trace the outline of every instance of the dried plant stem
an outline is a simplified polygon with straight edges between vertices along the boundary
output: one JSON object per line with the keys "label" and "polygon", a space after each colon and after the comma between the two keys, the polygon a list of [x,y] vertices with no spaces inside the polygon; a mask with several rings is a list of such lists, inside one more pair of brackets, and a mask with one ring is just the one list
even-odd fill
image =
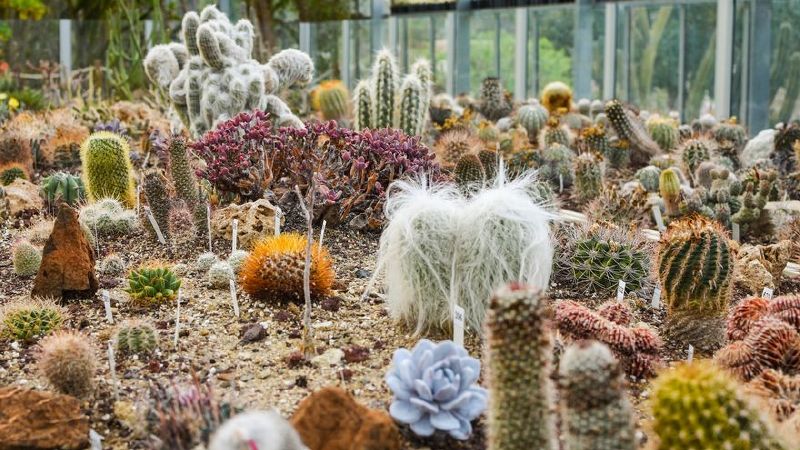
{"label": "dried plant stem", "polygon": [[308,195],[310,199],[306,207],[306,199],[302,194],[298,185],[295,185],[295,191],[298,197],[300,206],[305,216],[307,225],[307,240],[305,254],[305,261],[303,277],[305,307],[303,319],[303,342],[301,351],[308,357],[313,356],[314,351],[313,338],[311,334],[311,295],[310,284],[311,256],[313,240],[313,228],[312,217],[314,193],[315,189],[314,174],[311,179]]}

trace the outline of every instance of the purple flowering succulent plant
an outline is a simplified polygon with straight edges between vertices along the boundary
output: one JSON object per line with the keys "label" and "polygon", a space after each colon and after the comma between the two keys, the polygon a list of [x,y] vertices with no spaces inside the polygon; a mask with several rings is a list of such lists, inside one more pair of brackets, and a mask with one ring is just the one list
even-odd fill
{"label": "purple flowering succulent plant", "polygon": [[444,341],[437,343],[423,339],[410,351],[406,349],[396,349],[393,358],[393,364],[386,376],[386,381],[394,395],[390,408],[390,415],[399,422],[410,425],[411,430],[417,435],[425,437],[433,435],[437,430],[444,431],[455,439],[466,440],[472,432],[471,422],[483,413],[487,406],[488,392],[476,384],[480,373],[480,363],[477,359],[470,357],[465,349],[451,341]]}

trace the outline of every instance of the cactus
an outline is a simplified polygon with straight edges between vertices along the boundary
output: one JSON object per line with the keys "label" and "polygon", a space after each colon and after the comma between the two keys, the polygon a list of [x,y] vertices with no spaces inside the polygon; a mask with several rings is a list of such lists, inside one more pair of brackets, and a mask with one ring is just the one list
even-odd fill
{"label": "cactus", "polygon": [[543,89],[541,95],[541,104],[549,111],[551,115],[561,110],[570,110],[572,107],[572,91],[569,86],[562,82],[556,81],[547,84]]}
{"label": "cactus", "polygon": [[42,194],[48,206],[52,208],[57,206],[58,202],[63,201],[73,207],[84,200],[85,194],[84,186],[82,181],[79,177],[63,172],[58,172],[42,180]]}
{"label": "cactus", "polygon": [[[173,246],[178,248],[191,246],[197,234],[197,229],[195,219],[186,204],[182,200],[178,200],[172,203],[168,213],[168,231],[167,235],[171,238]],[[204,223],[203,229],[207,229]],[[205,210],[205,206],[201,209]]]}
{"label": "cactus", "polygon": [[80,398],[88,397],[94,390],[94,378],[96,370],[96,357],[87,336],[77,331],[70,331],[66,332],[60,332],[47,337],[41,343],[41,348],[37,356],[37,362],[39,370],[45,378],[58,392]]}
{"label": "cactus", "polygon": [[103,275],[110,276],[117,276],[122,274],[126,270],[126,265],[123,259],[119,256],[115,254],[109,254],[101,261],[100,266],[100,271]]}
{"label": "cactus", "polygon": [[573,173],[572,169],[575,156],[572,150],[565,146],[558,144],[554,144],[544,149],[541,153],[537,152],[532,156],[537,160],[539,171],[539,175],[542,179],[550,182],[555,189],[560,189],[560,175],[564,188],[571,186],[573,181]]}
{"label": "cactus", "polygon": [[796,327],[778,317],[770,315],[765,315],[751,325],[744,339],[740,341],[734,341],[719,351],[715,357],[718,363],[743,380],[749,380],[759,376],[761,372],[767,369],[779,370],[785,373],[794,374],[800,372],[800,361],[797,357],[797,353],[800,348],[800,333]]}
{"label": "cactus", "polygon": [[791,447],[781,443],[765,417],[743,394],[739,385],[722,371],[707,361],[679,364],[674,370],[663,373],[654,383],[652,400],[653,428],[657,436],[654,448],[659,450],[698,449],[740,449],[785,450]]}
{"label": "cactus", "polygon": [[152,264],[139,267],[138,269],[132,270],[128,277],[129,286],[126,290],[136,303],[147,304],[157,304],[166,301],[174,300],[182,283],[178,278],[169,268]]}
{"label": "cactus", "polygon": [[22,165],[16,164],[11,164],[0,168],[0,186],[7,186],[11,184],[14,180],[18,179],[28,180],[28,176],[25,170]]}
{"label": "cactus", "polygon": [[483,80],[481,86],[479,104],[479,110],[482,115],[490,121],[495,122],[502,118],[507,116],[511,113],[512,107],[511,103],[507,100],[499,78],[493,77],[488,77]]}
{"label": "cactus", "polygon": [[704,142],[700,140],[690,140],[681,145],[681,156],[685,169],[691,174],[695,173],[700,164],[710,160],[710,150],[708,145]]}
{"label": "cactus", "polygon": [[522,285],[513,284],[497,291],[491,299],[486,320],[489,398],[490,404],[488,415],[488,449],[493,450],[526,450],[531,449],[552,450],[557,448],[554,418],[550,411],[553,394],[552,383],[550,379],[551,341],[549,326],[544,317],[544,303],[541,296],[536,290]]}
{"label": "cactus", "polygon": [[228,263],[236,274],[238,274],[240,270],[242,265],[249,255],[249,252],[240,249],[232,251],[227,260]]}
{"label": "cactus", "polygon": [[426,98],[426,93],[422,83],[416,75],[410,74],[403,79],[400,89],[399,108],[399,118],[398,127],[405,133],[410,136],[421,135],[424,124],[423,119],[425,116],[423,109],[427,106],[422,103]]}
{"label": "cactus", "polygon": [[570,135],[568,130],[561,126],[557,115],[551,115],[547,122],[546,127],[541,131],[542,136],[539,138],[539,142],[546,147],[548,147],[554,144],[558,144],[569,147],[571,143]]}
{"label": "cactus", "polygon": [[597,342],[584,341],[567,348],[560,361],[559,370],[559,385],[562,392],[564,407],[563,418],[566,446],[569,450],[632,450],[637,449],[633,416],[633,408],[625,390],[625,384],[619,364],[607,346]]}
{"label": "cactus", "polygon": [[659,145],[653,141],[642,125],[634,115],[625,109],[619,101],[615,100],[611,100],[606,105],[605,112],[609,123],[614,130],[620,141],[621,146],[631,149],[631,161],[636,167],[646,165],[648,160],[659,153]]}
{"label": "cactus", "polygon": [[214,253],[210,252],[204,252],[197,257],[196,263],[198,271],[199,271],[204,273],[208,271],[213,264],[218,261],[217,257]]}
{"label": "cactus", "polygon": [[647,192],[655,193],[660,192],[660,184],[661,169],[652,165],[650,165],[638,170],[635,174],[636,179],[638,180]]}
{"label": "cactus", "polygon": [[[268,298],[279,300],[299,300],[304,296],[303,277],[305,259],[306,237],[298,233],[284,233],[277,236],[267,238],[255,244],[249,256],[245,261],[240,271],[240,282],[243,289],[253,297]],[[317,298],[327,295],[330,291],[334,278],[331,257],[326,249],[316,244],[312,246],[310,276],[311,297]]]}
{"label": "cactus", "polygon": [[681,187],[680,180],[674,170],[670,168],[661,172],[659,180],[659,190],[662,200],[663,198],[667,216],[672,217],[676,217],[680,215]]}
{"label": "cactus", "polygon": [[371,95],[369,82],[366,80],[361,80],[356,86],[354,93],[354,130],[359,131],[372,127]]}
{"label": "cactus", "polygon": [[720,122],[713,131],[714,139],[719,143],[723,145],[728,143],[737,149],[737,152],[742,150],[747,141],[747,134],[746,130],[742,125],[738,124],[736,117],[732,117],[727,120]]}
{"label": "cactus", "polygon": [[486,180],[493,180],[495,179],[499,164],[497,152],[490,150],[483,149],[479,151],[477,155],[481,163],[484,173]]}
{"label": "cactus", "polygon": [[97,201],[102,198],[114,198],[130,209],[135,203],[135,192],[132,174],[133,170],[129,155],[130,149],[125,139],[113,133],[101,131],[91,134],[81,147],[82,170],[88,195],[91,201]]}
{"label": "cactus", "polygon": [[92,204],[86,205],[81,208],[79,217],[82,224],[89,230],[92,237],[96,229],[98,234],[109,236],[118,236],[125,235],[132,231],[137,225],[137,219],[134,211],[124,209],[121,203],[115,199],[107,198]]}
{"label": "cactus", "polygon": [[777,199],[777,172],[773,171],[763,174],[754,170],[755,178],[751,180],[745,180],[744,192],[740,198],[741,208],[731,218],[732,222],[740,224],[742,237],[759,236],[767,236],[773,234],[773,226],[770,213],[765,207],[768,201]]}
{"label": "cactus", "polygon": [[634,225],[643,225],[643,220],[647,220],[650,210],[647,191],[643,188],[634,184],[632,188],[624,191],[614,184],[608,183],[603,186],[599,196],[589,203],[586,210],[591,221],[604,221],[627,227]]}
{"label": "cactus", "polygon": [[372,118],[371,124],[373,128],[391,128],[395,124],[394,119],[396,92],[398,84],[398,71],[395,59],[391,52],[387,50],[381,50],[376,56],[372,71]]}
{"label": "cactus", "polygon": [[12,249],[11,256],[14,272],[17,275],[21,277],[27,277],[35,275],[38,271],[42,260],[42,252],[26,240],[21,240],[14,245]]}
{"label": "cactus", "polygon": [[793,417],[800,418],[796,413],[800,408],[800,375],[790,375],[771,369],[767,369],[747,385],[747,392],[756,396],[770,407],[774,416],[780,421],[784,421]]}
{"label": "cactus", "polygon": [[603,171],[602,160],[598,155],[591,153],[583,153],[576,158],[574,169],[575,177],[574,181],[575,185],[575,192],[577,199],[581,202],[587,202],[597,197],[601,192],[603,185]]}
{"label": "cactus", "polygon": [[678,129],[676,123],[672,120],[655,116],[648,120],[646,125],[649,133],[653,139],[664,152],[669,152],[677,147],[680,138]]}
{"label": "cactus", "polygon": [[484,171],[483,166],[478,156],[469,154],[462,157],[459,161],[454,170],[454,179],[460,190],[465,193],[469,193],[481,188],[486,180],[486,175]]}
{"label": "cactus", "polygon": [[[143,183],[143,190],[151,212],[160,231],[165,240],[169,240],[170,236],[169,230],[170,226],[170,212],[171,206],[167,191],[165,178],[158,171],[151,171],[145,175]],[[154,238],[157,236],[155,230],[151,225],[149,220],[145,220],[146,226]]]}
{"label": "cactus", "polygon": [[517,121],[527,132],[531,144],[536,144],[537,138],[540,132],[546,124],[549,115],[547,109],[537,103],[538,104],[530,104],[521,106],[517,113]]}
{"label": "cactus", "polygon": [[208,450],[229,450],[247,448],[253,449],[286,450],[307,450],[295,428],[275,410],[268,411],[250,411],[238,414],[223,423],[212,436],[208,446]]}
{"label": "cactus", "polygon": [[27,342],[37,337],[45,336],[60,328],[67,317],[67,312],[52,300],[48,299],[37,299],[21,298],[12,301],[0,307],[0,337]]}
{"label": "cactus", "polygon": [[234,279],[235,274],[233,269],[227,261],[217,261],[208,269],[207,278],[211,287],[215,289],[221,289],[228,288],[230,280]]}
{"label": "cactus", "polygon": [[630,121],[622,104],[616,100],[611,100],[606,104],[605,111],[609,122],[620,139],[630,142],[633,137],[633,129]]}
{"label": "cactus", "polygon": [[323,120],[341,120],[347,117],[350,102],[349,93],[345,85],[339,80],[328,80],[320,83],[316,94]]}
{"label": "cactus", "polygon": [[157,347],[158,341],[158,334],[154,327],[149,323],[139,320],[129,320],[122,323],[117,329],[115,338],[117,350],[124,354],[145,354],[150,353]]}

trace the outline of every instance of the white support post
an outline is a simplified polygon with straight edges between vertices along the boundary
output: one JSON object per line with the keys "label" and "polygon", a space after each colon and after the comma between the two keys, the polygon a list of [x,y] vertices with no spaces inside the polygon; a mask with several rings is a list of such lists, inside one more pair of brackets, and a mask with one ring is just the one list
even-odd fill
{"label": "white support post", "polygon": [[219,3],[219,7],[220,11],[227,15],[229,18],[232,15],[231,0],[220,0]]}
{"label": "white support post", "polygon": [[354,86],[351,77],[351,24],[349,20],[344,20],[341,25],[342,35],[342,51],[340,54],[340,74],[342,81],[347,88],[352,90]]}
{"label": "white support post", "polygon": [[456,37],[455,28],[455,12],[452,11],[447,13],[445,21],[446,45],[446,80],[445,84],[447,93],[452,96],[456,95],[455,88],[455,76],[454,74],[456,69],[455,54],[455,41]]}
{"label": "white support post", "polygon": [[68,84],[72,68],[72,43],[71,20],[67,19],[59,19],[59,61],[61,70],[62,78],[64,84]]}
{"label": "white support post", "polygon": [[717,19],[714,92],[715,115],[720,118],[727,118],[730,114],[731,85],[732,71],[732,50],[734,21],[734,0],[717,0]]}
{"label": "white support post", "polygon": [[384,16],[386,13],[386,0],[372,0],[371,5],[370,36],[370,45],[372,54],[384,48],[385,44],[383,36],[383,24]]}
{"label": "white support post", "polygon": [[515,74],[514,99],[517,101],[524,101],[528,95],[528,53],[528,8],[516,8],[515,13],[515,61],[514,59]]}
{"label": "white support post", "polygon": [[407,51],[407,49],[401,49],[399,46],[399,21],[400,19],[396,16],[391,16],[388,22],[389,26],[388,33],[388,47],[394,54],[399,56],[401,51]]}
{"label": "white support post", "polygon": [[575,0],[575,23],[574,38],[573,61],[573,77],[575,94],[577,98],[591,98],[591,87],[592,47],[593,39],[592,32],[593,27],[592,6],[593,2],[590,0]]}
{"label": "white support post", "polygon": [[146,19],[144,22],[144,34],[145,44],[149,50],[153,45],[152,44],[151,38],[153,30],[153,21],[150,19]]}
{"label": "white support post", "polygon": [[616,78],[616,58],[617,24],[617,7],[616,3],[607,3],[605,6],[604,42],[603,79],[603,88],[602,95],[603,99],[609,100],[615,98]]}
{"label": "white support post", "polygon": [[299,44],[300,50],[306,53],[313,58],[311,50],[311,23],[307,22],[300,22],[299,27]]}

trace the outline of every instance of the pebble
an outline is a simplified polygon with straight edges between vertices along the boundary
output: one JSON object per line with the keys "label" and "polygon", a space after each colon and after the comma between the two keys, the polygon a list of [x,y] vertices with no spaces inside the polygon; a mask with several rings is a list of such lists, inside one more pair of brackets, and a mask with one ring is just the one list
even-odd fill
{"label": "pebble", "polygon": [[316,329],[328,329],[333,327],[333,322],[331,321],[326,321],[324,322],[318,322],[313,324],[312,327]]}
{"label": "pebble", "polygon": [[341,349],[335,348],[331,348],[326,351],[322,354],[311,359],[311,364],[317,367],[325,367],[336,366],[340,364],[343,359],[345,355]]}

